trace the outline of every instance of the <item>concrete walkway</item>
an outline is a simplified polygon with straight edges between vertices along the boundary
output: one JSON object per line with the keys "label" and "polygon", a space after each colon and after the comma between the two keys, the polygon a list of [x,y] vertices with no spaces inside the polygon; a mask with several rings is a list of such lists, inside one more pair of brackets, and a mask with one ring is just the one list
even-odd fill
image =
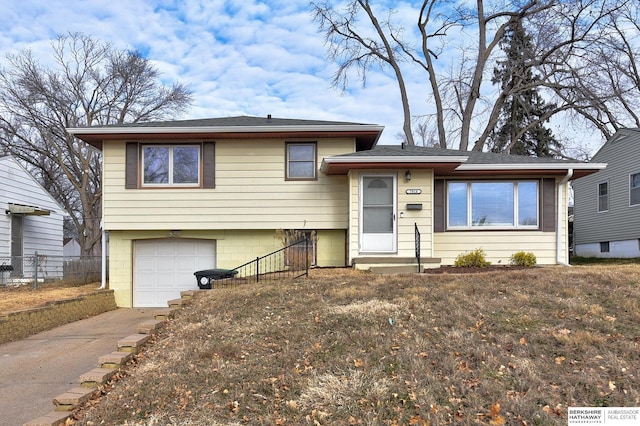
{"label": "concrete walkway", "polygon": [[53,398],[77,386],[81,375],[97,367],[99,357],[117,350],[118,341],[136,332],[137,325],[153,318],[157,308],[145,308],[143,309],[119,309],[101,314],[94,317],[74,322],[21,340],[0,345],[0,426],[18,426],[54,410]]}

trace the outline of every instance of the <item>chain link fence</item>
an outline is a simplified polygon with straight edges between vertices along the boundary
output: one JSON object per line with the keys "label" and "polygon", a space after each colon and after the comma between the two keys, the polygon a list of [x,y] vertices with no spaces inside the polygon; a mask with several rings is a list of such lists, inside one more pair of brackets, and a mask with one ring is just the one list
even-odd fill
{"label": "chain link fence", "polygon": [[9,286],[32,285],[35,289],[39,286],[63,281],[67,284],[78,285],[102,281],[102,256],[80,256],[76,257],[44,255],[36,253],[34,255],[24,256],[0,256],[0,286]]}

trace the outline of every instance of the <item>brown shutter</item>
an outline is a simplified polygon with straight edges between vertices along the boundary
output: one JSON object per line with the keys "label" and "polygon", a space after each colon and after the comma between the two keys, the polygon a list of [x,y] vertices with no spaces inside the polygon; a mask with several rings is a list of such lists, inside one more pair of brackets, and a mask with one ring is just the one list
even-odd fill
{"label": "brown shutter", "polygon": [[556,183],[554,178],[546,178],[542,180],[542,232],[556,232]]}
{"label": "brown shutter", "polygon": [[444,180],[439,179],[434,181],[433,207],[434,225],[434,232],[445,232],[445,184]]}
{"label": "brown shutter", "polygon": [[126,156],[125,160],[126,164],[125,175],[125,189],[137,189],[138,185],[138,167],[139,161],[138,157],[139,153],[138,142],[126,142]]}
{"label": "brown shutter", "polygon": [[204,142],[202,149],[202,160],[203,164],[202,181],[203,188],[215,188],[215,142]]}

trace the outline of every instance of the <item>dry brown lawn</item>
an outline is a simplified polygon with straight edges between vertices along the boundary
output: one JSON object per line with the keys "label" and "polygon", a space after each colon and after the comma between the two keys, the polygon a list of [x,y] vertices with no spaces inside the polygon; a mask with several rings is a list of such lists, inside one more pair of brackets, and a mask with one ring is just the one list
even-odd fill
{"label": "dry brown lawn", "polygon": [[100,285],[100,283],[94,283],[82,285],[70,285],[63,283],[50,284],[42,285],[35,291],[32,285],[25,285],[17,287],[0,287],[0,313],[29,309],[44,306],[49,302],[74,298],[95,291]]}
{"label": "dry brown lawn", "polygon": [[309,278],[273,284],[248,285],[205,292],[167,324],[149,347],[112,383],[103,388],[103,396],[74,413],[76,424],[95,425],[476,425],[566,425],[568,406],[640,406],[640,265],[598,267],[541,268],[468,274],[377,275],[350,270],[313,270]]}

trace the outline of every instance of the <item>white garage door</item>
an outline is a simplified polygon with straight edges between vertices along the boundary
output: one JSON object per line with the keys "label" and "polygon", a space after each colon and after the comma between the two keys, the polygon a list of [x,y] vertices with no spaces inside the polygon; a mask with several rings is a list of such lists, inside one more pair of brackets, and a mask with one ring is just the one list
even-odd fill
{"label": "white garage door", "polygon": [[216,250],[215,240],[181,239],[157,239],[153,240],[140,240],[135,242],[133,289],[133,307],[166,307],[169,300],[180,298],[180,292],[186,290],[197,290],[198,288],[194,272],[205,269],[215,268],[216,264],[215,254]]}

